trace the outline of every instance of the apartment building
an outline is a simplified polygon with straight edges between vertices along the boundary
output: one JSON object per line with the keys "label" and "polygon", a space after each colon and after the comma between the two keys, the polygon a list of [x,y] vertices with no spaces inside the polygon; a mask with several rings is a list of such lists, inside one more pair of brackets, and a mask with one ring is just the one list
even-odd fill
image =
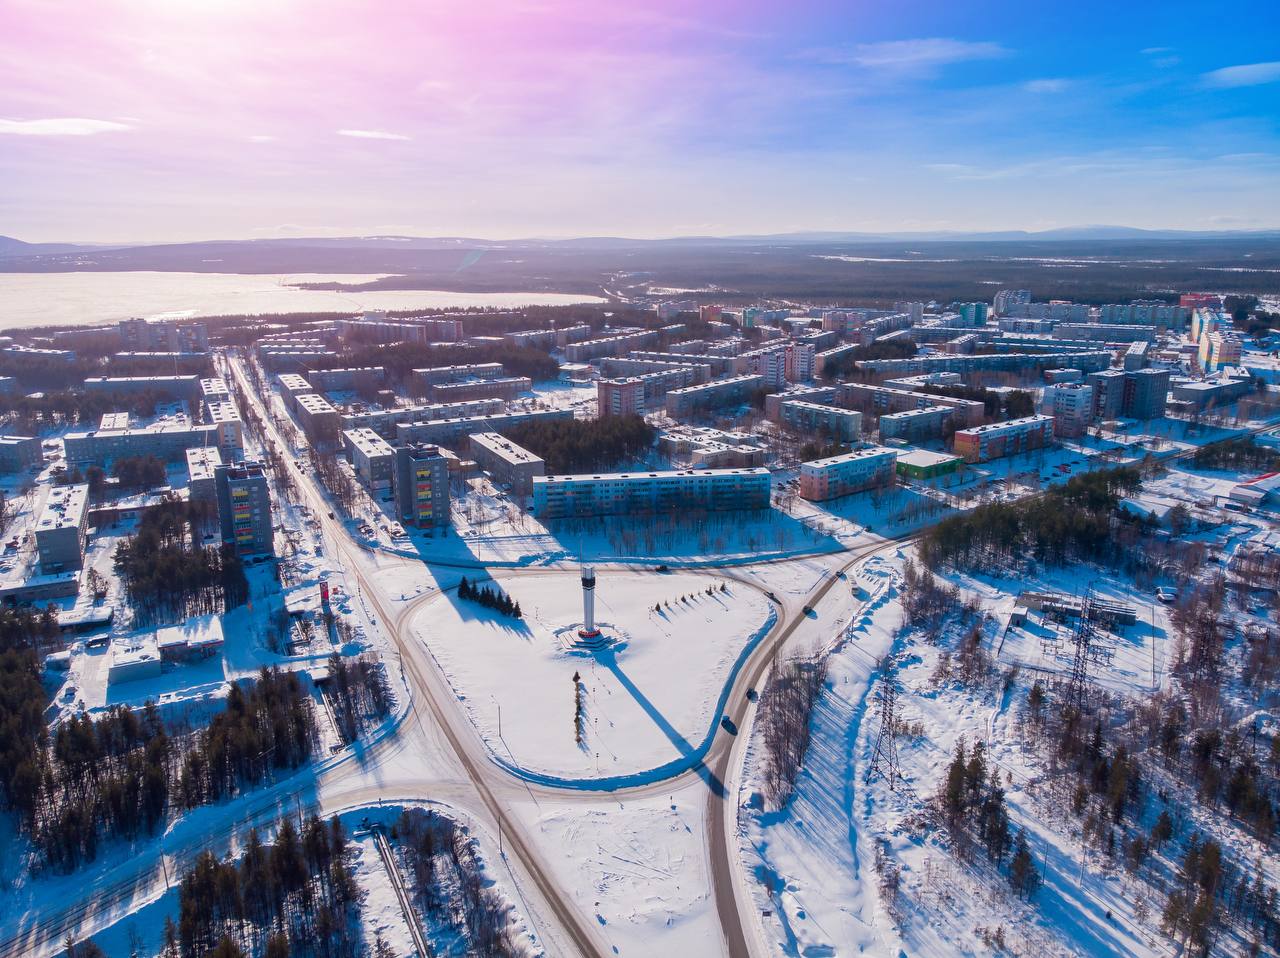
{"label": "apartment building", "polygon": [[780,403],[780,416],[783,424],[794,430],[812,435],[822,433],[834,439],[849,442],[858,440],[861,435],[862,412],[803,400],[791,400]]}
{"label": "apartment building", "polygon": [[132,352],[208,353],[209,349],[208,332],[206,324],[134,318],[120,321],[118,327],[121,351]]}
{"label": "apartment building", "polygon": [[341,426],[343,431],[365,427],[370,428],[387,440],[396,438],[396,426],[401,423],[489,415],[503,411],[506,403],[497,399],[483,399],[460,402],[427,404],[345,413],[341,414]]}
{"label": "apartment building", "polygon": [[536,476],[533,481],[533,513],[542,519],[612,515],[681,514],[705,511],[739,511],[768,508],[770,495],[770,474],[766,468],[734,469],[681,470],[591,475]]}
{"label": "apartment building", "polygon": [[43,446],[40,437],[28,437],[13,435],[0,436],[0,474],[9,474],[27,470],[43,463]]}
{"label": "apartment building", "polygon": [[263,554],[274,554],[274,533],[268,481],[262,464],[256,461],[217,465],[214,470],[221,532],[224,544],[233,546],[238,555]]}
{"label": "apartment building", "polygon": [[569,409],[554,409],[523,412],[502,413],[456,418],[432,420],[398,424],[396,428],[397,444],[417,443],[435,445],[447,445],[461,441],[473,433],[494,431],[502,433],[524,423],[573,419],[573,411]]}
{"label": "apartment building", "polygon": [[448,525],[450,516],[448,477],[448,461],[439,448],[433,445],[413,443],[395,449],[394,499],[401,521],[425,528],[441,528]]}
{"label": "apartment building", "polygon": [[512,495],[522,499],[532,495],[533,479],[545,475],[545,461],[497,432],[474,433],[468,438],[471,458],[499,484],[509,486]]}
{"label": "apartment building", "polygon": [[825,501],[893,483],[897,450],[873,446],[836,456],[804,463],[800,467],[800,497],[812,501]]}
{"label": "apartment building", "polygon": [[295,414],[304,433],[313,445],[320,446],[336,443],[339,438],[341,424],[339,412],[327,399],[316,393],[295,395]]}
{"label": "apartment building", "polygon": [[1227,366],[1235,366],[1240,363],[1243,350],[1243,340],[1237,334],[1219,329],[1214,329],[1201,336],[1198,343],[1198,357],[1201,370],[1207,374],[1215,373]]}
{"label": "apartment building", "polygon": [[318,369],[309,371],[305,377],[315,391],[322,392],[353,391],[359,389],[383,386],[386,381],[386,372],[384,366],[367,366],[346,368]]}
{"label": "apartment building", "polygon": [[201,377],[192,375],[158,376],[103,377],[91,377],[84,380],[83,387],[87,393],[100,393],[120,395],[136,395],[146,393],[152,393],[169,396],[175,399],[188,400],[199,400],[202,394]]}
{"label": "apartment building", "polygon": [[470,380],[478,380],[497,379],[505,376],[505,369],[501,363],[481,363],[479,364],[464,364],[436,367],[417,368],[412,370],[413,381],[420,387],[425,389],[433,386]]}
{"label": "apartment building", "polygon": [[88,484],[75,484],[52,488],[35,525],[35,534],[40,574],[51,575],[80,569],[83,563],[88,513]]}
{"label": "apartment building", "polygon": [[979,401],[892,388],[863,383],[842,383],[837,388],[837,404],[847,408],[857,409],[865,413],[880,415],[941,405],[955,410],[956,422],[963,426],[979,425],[985,417],[985,405]]}
{"label": "apartment building", "polygon": [[195,502],[203,501],[217,504],[217,492],[216,469],[223,465],[223,459],[217,447],[197,447],[186,450],[186,459],[188,475],[188,496],[190,501]]}
{"label": "apartment building", "polygon": [[583,340],[566,344],[564,348],[565,358],[571,362],[588,362],[599,357],[620,356],[630,350],[636,349],[656,343],[659,338],[659,330],[632,330],[599,338]]}
{"label": "apartment building", "polygon": [[487,379],[436,384],[429,387],[429,397],[436,402],[457,402],[480,399],[494,399],[510,400],[532,389],[532,380],[527,377],[498,377]]}
{"label": "apartment building", "polygon": [[1103,350],[1082,350],[1069,352],[1018,353],[1014,352],[971,355],[935,355],[901,359],[858,360],[856,367],[867,372],[884,374],[889,377],[940,371],[958,372],[963,375],[978,372],[1006,372],[1018,374],[1038,373],[1045,369],[1069,366],[1088,372],[1108,368],[1112,360],[1111,352]]}
{"label": "apartment building", "polygon": [[672,390],[665,397],[666,413],[674,418],[680,418],[699,412],[744,403],[757,391],[766,388],[764,377],[757,374],[744,374],[693,386]]}
{"label": "apartment building", "polygon": [[1082,382],[1059,382],[1045,387],[1041,412],[1053,418],[1055,435],[1065,438],[1076,438],[1084,436],[1093,420],[1094,410],[1093,386]]}
{"label": "apartment building", "polygon": [[315,394],[316,390],[304,376],[294,373],[282,373],[276,377],[280,387],[280,393],[286,407],[292,412],[296,414],[298,397],[305,395]]}
{"label": "apartment building", "polygon": [[204,418],[206,423],[214,427],[215,442],[228,461],[238,461],[243,459],[244,444],[243,439],[243,425],[238,408],[230,401],[208,403],[204,408]]}
{"label": "apartment building", "polygon": [[87,432],[70,433],[64,436],[64,449],[68,465],[105,465],[119,458],[151,455],[168,462],[182,461],[187,450],[196,447],[217,445],[217,428],[209,424],[197,424],[181,421],[159,423],[145,427],[95,430]]}
{"label": "apartment building", "polygon": [[382,437],[368,426],[343,432],[344,450],[359,480],[371,493],[379,494],[391,490],[395,466],[395,449]]}
{"label": "apartment building", "polygon": [[1028,417],[974,427],[956,431],[954,439],[954,451],[968,462],[983,462],[1017,454],[1044,447],[1052,443],[1054,418],[1050,416],[1034,415]]}
{"label": "apartment building", "polygon": [[603,379],[597,381],[597,404],[599,417],[627,415],[643,415],[647,410],[644,381],[638,377],[619,379]]}
{"label": "apartment building", "polygon": [[227,402],[232,399],[226,381],[220,377],[200,378],[199,385],[201,399],[204,403]]}
{"label": "apartment building", "polygon": [[909,443],[919,443],[941,438],[944,434],[947,422],[955,415],[956,409],[950,406],[938,405],[928,405],[917,408],[879,416],[878,425],[881,441],[900,440]]}

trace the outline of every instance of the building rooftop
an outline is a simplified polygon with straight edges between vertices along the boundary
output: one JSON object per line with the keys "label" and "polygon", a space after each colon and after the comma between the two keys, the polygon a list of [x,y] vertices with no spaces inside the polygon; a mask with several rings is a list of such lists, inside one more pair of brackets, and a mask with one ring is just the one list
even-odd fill
{"label": "building rooftop", "polygon": [[207,404],[207,413],[210,423],[217,424],[239,422],[241,418],[238,409],[235,404],[229,401],[220,401]]}
{"label": "building rooftop", "polygon": [[510,464],[543,462],[543,460],[528,450],[507,439],[497,432],[483,432],[470,435],[471,442],[478,444]]}
{"label": "building rooftop", "polygon": [[961,458],[950,454],[936,452],[918,448],[912,448],[899,452],[897,459],[898,463],[925,468],[940,464],[957,461]]}
{"label": "building rooftop", "polygon": [[88,502],[88,484],[76,484],[52,489],[36,524],[36,532],[67,528],[79,528]]}
{"label": "building rooftop", "polygon": [[839,455],[800,464],[802,468],[828,468],[849,462],[891,456],[896,457],[899,452],[895,449],[879,446],[870,446]]}
{"label": "building rooftop", "polygon": [[946,414],[955,412],[954,407],[942,405],[931,405],[913,409],[904,410],[899,412],[882,415],[879,420],[901,420],[919,416],[936,414],[941,413]]}
{"label": "building rooftop", "polygon": [[307,393],[296,396],[296,400],[299,407],[312,414],[337,413],[336,408],[324,397],[316,393]]}
{"label": "building rooftop", "polygon": [[762,467],[755,468],[666,470],[651,472],[642,471],[626,473],[578,474],[554,476],[534,477],[534,483],[559,484],[568,484],[578,482],[611,481],[639,479],[672,479],[686,477],[696,477],[713,478],[730,475],[745,476],[769,476],[769,470]]}
{"label": "building rooftop", "polygon": [[958,431],[967,434],[983,434],[1008,430],[1028,425],[1042,423],[1053,423],[1053,416],[1034,415],[1026,417],[972,427]]}
{"label": "building rooftop", "polygon": [[217,446],[208,446],[206,447],[194,447],[186,450],[186,460],[190,480],[195,481],[214,478],[214,469],[222,464],[221,454]]}
{"label": "building rooftop", "polygon": [[375,456],[389,456],[394,454],[394,448],[371,428],[367,427],[360,427],[344,432],[344,437],[351,446],[357,449],[366,457]]}

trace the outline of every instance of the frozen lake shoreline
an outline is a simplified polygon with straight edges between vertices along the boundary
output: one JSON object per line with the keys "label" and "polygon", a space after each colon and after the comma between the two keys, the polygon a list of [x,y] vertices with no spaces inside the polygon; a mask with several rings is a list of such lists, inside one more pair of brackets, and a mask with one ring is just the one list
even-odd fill
{"label": "frozen lake shoreline", "polygon": [[605,301],[585,294],[514,292],[506,293],[462,293],[432,290],[320,290],[299,288],[297,284],[340,283],[358,286],[390,274],[249,274],[133,271],[115,272],[0,273],[0,328],[12,329],[51,325],[90,325],[112,323],[124,318],[172,315],[179,318],[214,315],[307,312],[354,312],[369,309],[400,310],[414,309],[431,310],[459,307],[509,308],[528,305],[562,305]]}

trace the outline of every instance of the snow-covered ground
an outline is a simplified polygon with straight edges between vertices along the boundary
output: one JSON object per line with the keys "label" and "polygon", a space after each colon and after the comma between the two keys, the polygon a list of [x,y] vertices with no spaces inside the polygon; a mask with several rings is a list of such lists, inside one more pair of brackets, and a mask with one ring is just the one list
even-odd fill
{"label": "snow-covered ground", "polygon": [[[576,573],[566,572],[499,577],[497,584],[522,608],[523,620],[501,616],[449,592],[424,605],[414,622],[414,632],[435,657],[497,761],[536,778],[587,780],[599,777],[637,777],[650,770],[692,762],[702,749],[717,720],[719,699],[735,664],[776,620],[769,602],[757,590],[714,574],[597,572],[596,621],[615,642],[600,651],[581,651],[570,647],[583,620],[581,587]],[[584,736],[576,741],[574,673],[580,676],[584,710]]]}
{"label": "snow-covered ground", "polygon": [[706,834],[705,815],[707,786],[698,779],[692,784],[661,794],[592,803],[542,801],[521,807],[521,819],[555,878],[571,894],[574,905],[598,926],[597,931],[618,955],[717,955],[720,935],[705,850]]}

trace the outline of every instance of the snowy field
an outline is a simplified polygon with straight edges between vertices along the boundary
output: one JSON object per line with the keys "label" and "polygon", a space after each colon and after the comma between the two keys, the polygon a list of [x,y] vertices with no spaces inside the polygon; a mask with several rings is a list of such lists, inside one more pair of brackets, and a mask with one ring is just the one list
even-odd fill
{"label": "snowy field", "polygon": [[588,803],[569,801],[521,806],[526,833],[532,836],[544,861],[574,902],[616,954],[686,956],[719,954],[720,935],[705,849],[706,785],[699,781],[673,792]]}
{"label": "snowy field", "polygon": [[[413,629],[435,657],[497,760],[536,778],[587,780],[597,777],[643,777],[648,770],[690,763],[700,751],[716,720],[718,701],[736,662],[776,621],[768,601],[754,589],[716,575],[601,572],[597,575],[596,622],[618,641],[605,651],[571,651],[566,644],[582,621],[581,590],[577,572],[499,577],[498,583],[522,608],[524,620],[503,617],[449,592],[428,603],[419,614]],[[575,741],[575,671],[581,678],[585,722],[582,742]]]}

